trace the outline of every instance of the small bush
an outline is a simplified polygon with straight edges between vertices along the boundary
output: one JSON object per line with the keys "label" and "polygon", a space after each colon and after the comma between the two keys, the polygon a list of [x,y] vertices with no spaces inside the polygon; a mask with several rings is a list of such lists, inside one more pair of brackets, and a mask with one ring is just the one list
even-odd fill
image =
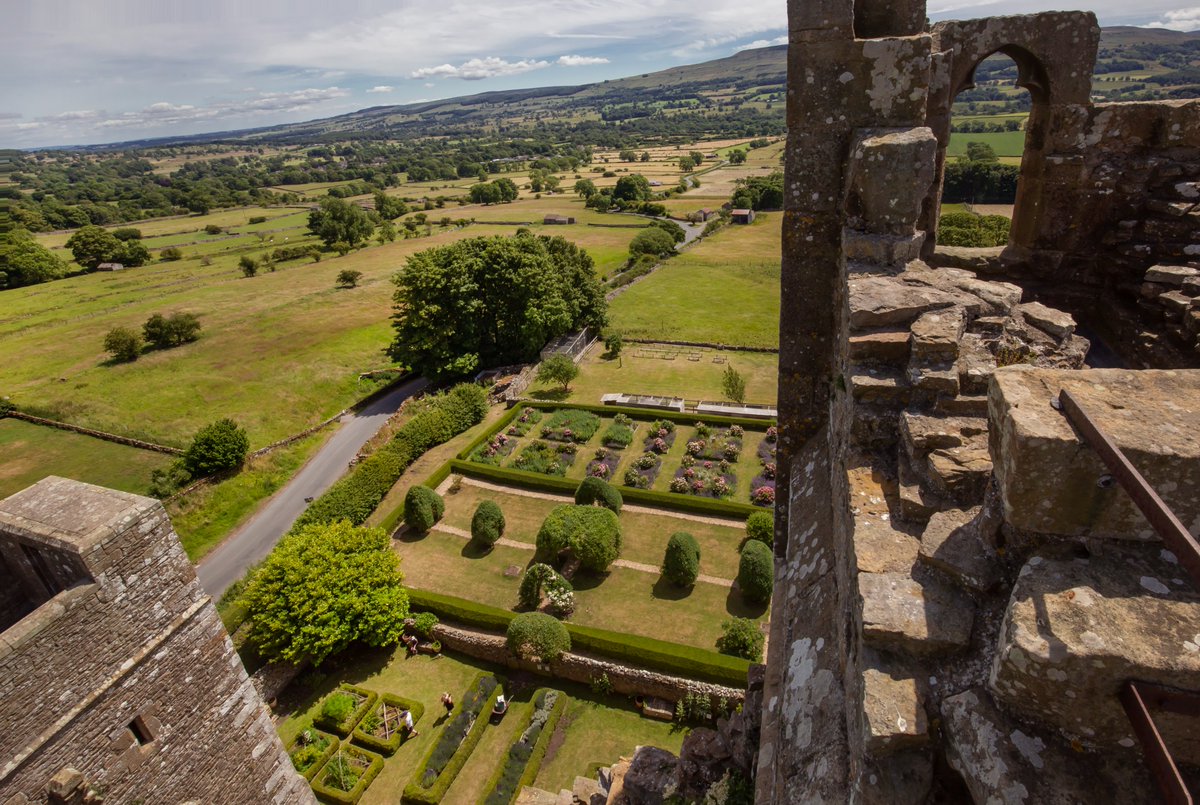
{"label": "small bush", "polygon": [[266,222],[267,218],[266,216],[252,216],[247,220],[250,225],[258,224]]}
{"label": "small bush", "polygon": [[204,227],[204,233],[212,235],[218,235],[222,234],[224,230],[221,226],[214,224],[209,224]]}
{"label": "small bush", "polygon": [[112,355],[113,360],[120,362],[131,362],[136,360],[141,353],[144,344],[141,335],[135,331],[128,328],[115,327],[106,334],[103,344],[104,349]]}
{"label": "small bush", "polygon": [[698,544],[692,535],[686,532],[676,532],[669,538],[662,567],[662,575],[669,581],[677,586],[686,588],[693,586],[699,574],[700,552]]}
{"label": "small bush", "polygon": [[538,612],[527,612],[515,616],[507,629],[507,644],[509,651],[518,657],[528,660],[536,658],[546,662],[552,662],[571,649],[570,635],[565,626],[558,620],[546,614]]}
{"label": "small bush", "polygon": [[757,622],[748,618],[734,618],[722,624],[723,635],[716,641],[717,648],[720,653],[745,659],[755,662],[761,662],[765,639]]}
{"label": "small bush", "polygon": [[246,278],[253,277],[258,273],[259,264],[255,259],[247,255],[243,255],[239,261],[239,267]]}
{"label": "small bush", "polygon": [[762,541],[750,540],[742,548],[737,579],[738,585],[744,597],[751,603],[764,604],[768,602],[773,591],[773,553]]}
{"label": "small bush", "polygon": [[443,516],[445,508],[443,500],[435,491],[424,486],[414,485],[407,492],[404,502],[404,519],[407,524],[417,530],[423,532],[430,530]]}
{"label": "small bush", "polygon": [[217,472],[234,469],[241,466],[249,449],[249,440],[245,430],[226,417],[200,429],[185,452],[182,461],[193,478],[203,477]]}
{"label": "small bush", "polygon": [[528,568],[522,578],[518,593],[518,605],[521,609],[530,610],[536,609],[540,605],[543,592],[548,593],[555,590],[571,591],[572,587],[569,582],[548,565],[543,563],[535,563]]}
{"label": "small bush", "polygon": [[502,510],[498,504],[491,500],[483,500],[478,505],[471,522],[471,534],[473,539],[486,546],[492,546],[502,537],[506,524]]}
{"label": "small bush", "polygon": [[415,615],[413,619],[413,631],[420,637],[428,640],[432,638],[434,628],[439,622],[437,615],[429,612],[423,612]]}
{"label": "small bush", "polygon": [[577,505],[588,506],[597,503],[615,513],[619,514],[623,504],[622,496],[618,490],[612,485],[600,478],[594,477],[588,477],[581,483],[576,492],[575,501]]}
{"label": "small bush", "polygon": [[356,706],[356,700],[351,695],[344,693],[335,693],[327,698],[321,709],[320,717],[333,723],[340,723],[346,721],[353,712]]}
{"label": "small bush", "polygon": [[336,286],[342,288],[355,288],[362,276],[362,271],[347,269],[339,272],[336,279]]}
{"label": "small bush", "polygon": [[760,511],[750,515],[745,524],[746,537],[751,540],[756,540],[769,546],[773,546],[774,528],[774,518],[772,512]]}
{"label": "small bush", "polygon": [[182,250],[177,247],[169,247],[160,251],[159,256],[161,261],[177,261],[183,258]]}

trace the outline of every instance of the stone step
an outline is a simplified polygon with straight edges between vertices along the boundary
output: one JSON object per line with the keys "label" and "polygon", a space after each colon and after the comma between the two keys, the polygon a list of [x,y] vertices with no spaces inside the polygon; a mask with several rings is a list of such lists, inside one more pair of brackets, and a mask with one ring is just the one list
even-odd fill
{"label": "stone step", "polygon": [[557,805],[558,801],[558,794],[529,786],[525,786],[520,791],[515,801],[515,805]]}
{"label": "stone step", "polygon": [[955,397],[942,397],[937,400],[935,408],[938,412],[956,416],[987,417],[988,413],[988,399],[986,394],[977,394],[961,393]]}
{"label": "stone step", "polygon": [[967,322],[964,308],[956,306],[950,308],[926,312],[916,319],[911,326],[911,350],[912,360],[923,365],[941,362],[953,362],[959,355],[959,343],[965,331]]}
{"label": "stone step", "polygon": [[910,456],[914,458],[924,457],[930,450],[960,447],[981,434],[987,434],[987,419],[975,417],[961,417],[939,416],[903,411],[899,419],[900,435]]}
{"label": "stone step", "polygon": [[989,382],[997,367],[996,359],[984,343],[982,336],[974,333],[968,333],[963,336],[956,368],[959,375],[960,394],[986,394]]}
{"label": "stone step", "polygon": [[867,754],[877,758],[887,756],[902,750],[924,746],[930,740],[924,701],[915,678],[895,671],[884,666],[876,653],[872,652],[875,661],[865,668],[862,675],[863,688],[862,715],[864,748]]}
{"label": "stone step", "polygon": [[903,519],[910,522],[925,523],[942,505],[942,500],[925,488],[912,466],[906,450],[900,449],[898,461],[898,492],[900,515]]}
{"label": "stone step", "polygon": [[943,396],[957,396],[960,391],[960,379],[956,362],[952,360],[934,363],[925,363],[913,356],[910,360],[907,375],[908,384],[919,396],[931,399]]}
{"label": "stone step", "polygon": [[923,464],[917,465],[933,493],[945,500],[969,506],[980,503],[993,470],[993,464],[989,453],[987,435],[978,435],[970,438],[965,444],[957,447],[933,449],[926,455]]}
{"label": "stone step", "polygon": [[973,591],[987,591],[997,586],[1001,578],[998,558],[991,546],[986,543],[980,533],[982,513],[981,506],[966,510],[954,509],[935,513],[928,522],[920,540],[919,557],[922,562],[944,573],[960,586]]}
{"label": "stone step", "polygon": [[607,799],[607,795],[596,780],[580,776],[576,776],[573,782],[572,791],[575,803],[585,805],[603,805]]}
{"label": "stone step", "polygon": [[849,338],[849,359],[857,363],[892,366],[903,369],[907,364],[910,351],[910,331],[906,328],[882,328],[851,334]]}
{"label": "stone step", "polygon": [[885,403],[900,407],[907,404],[910,393],[908,383],[903,374],[898,371],[866,366],[852,366],[850,370],[850,383],[854,401],[861,403]]}
{"label": "stone step", "polygon": [[867,645],[881,650],[896,651],[915,657],[944,654],[964,649],[970,644],[975,605],[970,598],[945,582],[935,579],[917,581],[907,573],[859,573],[858,578],[859,590],[863,603],[863,637]]}

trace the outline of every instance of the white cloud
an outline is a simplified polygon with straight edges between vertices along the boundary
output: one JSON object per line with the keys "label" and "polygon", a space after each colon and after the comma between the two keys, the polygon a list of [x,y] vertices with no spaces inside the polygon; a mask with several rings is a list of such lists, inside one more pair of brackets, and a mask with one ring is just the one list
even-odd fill
{"label": "white cloud", "polygon": [[560,65],[571,67],[597,65],[610,63],[609,58],[599,57],[593,57],[577,55],[563,55],[558,58],[556,63]]}
{"label": "white cloud", "polygon": [[365,91],[368,93],[389,93],[394,91],[394,87],[389,85],[377,85]]}
{"label": "white cloud", "polygon": [[1155,28],[1164,28],[1181,31],[1193,31],[1200,30],[1200,7],[1191,7],[1165,12],[1160,20],[1149,23],[1142,27]]}
{"label": "white cloud", "polygon": [[456,66],[447,63],[437,66],[417,69],[409,75],[414,79],[441,78],[455,78],[465,80],[480,80],[523,73],[548,67],[550,63],[544,60],[525,60],[510,62],[498,57],[474,58]]}
{"label": "white cloud", "polygon": [[786,44],[788,43],[788,35],[785,34],[771,39],[759,39],[746,44],[736,46],[735,51],[768,47]]}

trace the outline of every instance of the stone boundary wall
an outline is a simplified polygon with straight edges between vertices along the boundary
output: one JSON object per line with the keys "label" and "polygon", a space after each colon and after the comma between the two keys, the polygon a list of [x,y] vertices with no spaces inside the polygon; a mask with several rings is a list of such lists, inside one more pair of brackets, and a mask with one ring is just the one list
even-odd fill
{"label": "stone boundary wall", "polygon": [[640,229],[647,228],[649,224],[619,224],[597,223],[588,222],[586,226],[606,228],[636,228]]}
{"label": "stone boundary wall", "polygon": [[674,346],[705,348],[729,351],[740,351],[775,354],[780,351],[776,348],[745,346],[703,342],[680,341],[657,339],[625,338],[624,342],[628,344],[664,344]]}
{"label": "stone boundary wall", "polygon": [[434,628],[434,636],[447,648],[499,665],[588,685],[601,674],[606,674],[615,692],[623,694],[659,697],[675,702],[688,693],[724,698],[731,704],[744,702],[745,691],[636,668],[609,661],[569,652],[553,663],[541,664],[517,659],[507,651],[506,638],[488,633],[451,626],[441,623]]}
{"label": "stone boundary wall", "polygon": [[39,417],[21,412],[17,410],[10,410],[5,413],[9,417],[48,427],[74,432],[119,444],[171,455],[181,456],[185,451],[181,449],[116,435],[55,420]]}

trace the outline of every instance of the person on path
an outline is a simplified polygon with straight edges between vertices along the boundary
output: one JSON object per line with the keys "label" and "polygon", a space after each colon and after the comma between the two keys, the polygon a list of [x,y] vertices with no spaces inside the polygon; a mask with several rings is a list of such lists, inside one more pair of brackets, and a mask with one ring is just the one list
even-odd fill
{"label": "person on path", "polygon": [[405,710],[402,715],[404,729],[407,737],[415,737],[420,734],[415,730],[414,721],[410,710]]}
{"label": "person on path", "polygon": [[453,710],[454,706],[453,698],[449,692],[444,692],[442,695],[440,700],[446,711],[447,716],[449,716]]}

